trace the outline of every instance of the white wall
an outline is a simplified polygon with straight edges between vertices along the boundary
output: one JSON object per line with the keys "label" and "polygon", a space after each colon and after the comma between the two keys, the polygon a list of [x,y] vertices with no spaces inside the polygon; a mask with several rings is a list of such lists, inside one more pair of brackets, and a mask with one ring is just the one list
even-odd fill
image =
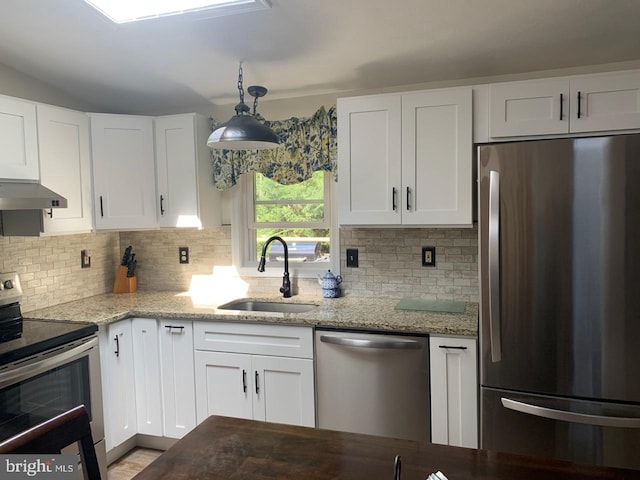
{"label": "white wall", "polygon": [[95,105],[87,104],[86,102],[82,102],[55,88],[32,77],[26,75],[1,63],[0,64],[0,94],[11,96],[54,105],[61,106],[82,111],[91,111],[95,110]]}

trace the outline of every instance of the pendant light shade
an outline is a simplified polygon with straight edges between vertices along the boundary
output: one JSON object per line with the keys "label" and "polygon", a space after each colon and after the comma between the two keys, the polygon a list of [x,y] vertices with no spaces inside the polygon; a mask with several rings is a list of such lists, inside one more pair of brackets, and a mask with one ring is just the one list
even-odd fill
{"label": "pendant light shade", "polygon": [[278,146],[279,142],[277,135],[268,127],[261,123],[252,116],[248,115],[236,115],[212,132],[208,140],[207,145],[213,148],[220,148],[232,150],[242,150],[265,149],[274,148]]}
{"label": "pendant light shade", "polygon": [[267,94],[267,89],[261,86],[254,86],[248,87],[249,94],[254,97],[253,113],[244,102],[244,90],[242,84],[243,79],[242,70],[242,64],[240,64],[238,82],[238,87],[240,95],[240,101],[235,107],[236,115],[213,131],[207,142],[208,147],[232,150],[250,150],[276,148],[279,144],[279,138],[272,130],[257,119],[257,99]]}

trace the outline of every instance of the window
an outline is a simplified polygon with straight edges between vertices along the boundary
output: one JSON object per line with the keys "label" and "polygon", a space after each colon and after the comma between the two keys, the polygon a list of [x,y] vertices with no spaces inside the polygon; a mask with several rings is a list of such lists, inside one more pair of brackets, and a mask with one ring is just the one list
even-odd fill
{"label": "window", "polygon": [[[296,185],[281,185],[259,173],[242,176],[240,200],[244,200],[234,211],[233,223],[234,227],[234,252],[242,252],[239,256],[235,255],[234,264],[249,267],[245,273],[252,273],[257,265],[265,242],[272,236],[280,236],[287,243],[290,270],[296,270],[299,275],[306,276],[330,269],[338,270],[332,266],[332,245],[337,228],[332,228],[331,174],[319,171],[314,173],[311,179]],[[281,242],[272,242],[266,252],[267,272],[270,264],[281,264],[284,260],[284,250]],[[282,272],[278,268],[278,276]]]}
{"label": "window", "polygon": [[90,5],[114,22],[119,24],[175,15],[190,14],[203,14],[208,17],[219,16],[261,9],[270,8],[270,0],[165,0],[161,1],[155,0],[84,0]]}

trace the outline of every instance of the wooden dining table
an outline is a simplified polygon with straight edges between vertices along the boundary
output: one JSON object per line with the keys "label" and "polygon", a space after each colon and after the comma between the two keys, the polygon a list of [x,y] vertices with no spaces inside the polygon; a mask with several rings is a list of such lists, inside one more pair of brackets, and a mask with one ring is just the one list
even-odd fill
{"label": "wooden dining table", "polygon": [[133,480],[258,480],[277,479],[306,480],[394,480],[394,459],[399,454],[401,463],[400,478],[404,480],[426,480],[431,473],[441,471],[449,480],[476,479],[533,480],[556,479],[640,479],[640,470],[632,470],[581,465],[573,463],[484,450],[447,446],[421,442],[395,439],[219,416],[211,416],[175,444],[137,475]]}

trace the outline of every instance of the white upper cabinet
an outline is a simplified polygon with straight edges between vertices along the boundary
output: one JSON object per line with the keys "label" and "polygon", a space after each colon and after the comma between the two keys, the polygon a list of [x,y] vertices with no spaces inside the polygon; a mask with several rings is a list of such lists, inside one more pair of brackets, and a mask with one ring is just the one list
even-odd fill
{"label": "white upper cabinet", "polygon": [[489,114],[490,137],[496,138],[518,136],[552,135],[561,134],[623,130],[640,128],[640,71],[623,72],[494,84],[490,85]]}
{"label": "white upper cabinet", "polygon": [[341,224],[370,225],[472,225],[472,88],[460,88],[338,99],[338,142],[339,218]]}
{"label": "white upper cabinet", "polygon": [[339,220],[341,224],[401,224],[399,201],[401,178],[400,160],[401,152],[401,97],[397,95],[345,98],[337,99],[338,143]]}
{"label": "white upper cabinet", "polygon": [[406,225],[472,225],[472,160],[473,156],[472,123],[472,88],[435,90],[402,95],[402,201],[402,223]]}
{"label": "white upper cabinet", "polygon": [[520,82],[490,85],[490,106],[489,113],[490,137],[496,137],[527,135],[556,134],[569,133],[569,83],[566,79],[559,80],[547,80]]}
{"label": "white upper cabinet", "polygon": [[640,129],[640,70],[632,72],[612,73],[578,77],[571,79],[571,103],[570,107],[572,114],[570,132],[581,132],[632,129]]}
{"label": "white upper cabinet", "polygon": [[220,195],[213,183],[213,176],[209,148],[206,143],[210,131],[207,118],[197,114],[183,114],[155,118],[157,185],[157,203],[159,223],[160,227],[187,227],[208,228],[221,226]]}
{"label": "white upper cabinet", "polygon": [[37,104],[37,119],[40,160],[41,184],[66,198],[68,203],[67,208],[45,210],[43,214],[44,234],[91,232],[93,225],[89,120],[85,113],[47,105]]}
{"label": "white upper cabinet", "polygon": [[104,114],[90,114],[93,161],[94,205],[97,230],[108,229],[131,229],[152,228],[157,226],[156,207],[156,192],[153,123],[153,118],[136,116]]}
{"label": "white upper cabinet", "polygon": [[38,147],[36,117],[36,107],[34,103],[15,98],[0,95],[0,179],[39,180],[39,170]]}

